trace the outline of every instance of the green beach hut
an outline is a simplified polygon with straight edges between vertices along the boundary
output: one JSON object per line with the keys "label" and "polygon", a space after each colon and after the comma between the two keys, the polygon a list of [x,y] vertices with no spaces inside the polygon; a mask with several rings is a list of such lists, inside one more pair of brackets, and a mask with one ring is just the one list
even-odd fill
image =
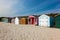
{"label": "green beach hut", "polygon": [[4,18],[6,17],[2,18],[2,22],[4,22],[8,23],[8,18]]}
{"label": "green beach hut", "polygon": [[56,16],[55,17],[55,26],[56,28],[60,28],[60,14]]}

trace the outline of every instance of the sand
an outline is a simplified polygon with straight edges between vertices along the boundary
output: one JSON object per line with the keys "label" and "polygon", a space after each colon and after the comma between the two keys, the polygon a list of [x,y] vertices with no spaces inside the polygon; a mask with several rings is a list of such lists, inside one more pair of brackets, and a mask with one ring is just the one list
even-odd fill
{"label": "sand", "polygon": [[31,25],[17,25],[8,23],[4,23],[0,22],[0,40],[60,40],[60,29],[56,28],[52,28],[42,27]]}

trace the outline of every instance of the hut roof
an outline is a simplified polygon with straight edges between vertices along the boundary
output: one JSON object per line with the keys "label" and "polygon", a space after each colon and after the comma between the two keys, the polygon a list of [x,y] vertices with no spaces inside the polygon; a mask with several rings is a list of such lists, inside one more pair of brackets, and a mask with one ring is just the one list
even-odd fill
{"label": "hut roof", "polygon": [[46,15],[54,17],[60,13],[49,13],[51,14],[46,14]]}
{"label": "hut roof", "polygon": [[29,16],[20,16],[17,18],[27,18]]}
{"label": "hut roof", "polygon": [[54,17],[60,16],[60,14],[58,14]]}
{"label": "hut roof", "polygon": [[38,17],[41,15],[34,15],[32,16]]}

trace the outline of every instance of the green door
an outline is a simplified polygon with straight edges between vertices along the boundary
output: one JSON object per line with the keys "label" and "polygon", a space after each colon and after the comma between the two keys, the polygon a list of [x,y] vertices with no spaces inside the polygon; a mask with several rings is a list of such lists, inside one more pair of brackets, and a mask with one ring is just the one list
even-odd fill
{"label": "green door", "polygon": [[60,28],[60,16],[57,16],[55,19],[55,24],[56,28]]}

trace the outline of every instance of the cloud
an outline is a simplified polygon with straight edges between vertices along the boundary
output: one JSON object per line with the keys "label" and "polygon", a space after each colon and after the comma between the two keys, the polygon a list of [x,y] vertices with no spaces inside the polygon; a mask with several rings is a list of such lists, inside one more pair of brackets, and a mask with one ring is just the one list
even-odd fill
{"label": "cloud", "polygon": [[[1,16],[20,16],[24,14],[24,15],[41,14],[41,13],[60,12],[60,1],[57,0],[51,0],[49,1],[49,0],[44,1],[39,4],[36,6],[33,5],[33,8],[32,5],[29,6],[29,4],[32,3],[29,1],[28,3],[27,0],[0,0],[0,18]],[[57,4],[55,5],[55,4]],[[29,2],[30,2],[30,3]],[[35,3],[34,4],[35,4]],[[59,4],[59,5],[58,4]],[[56,5],[57,5],[57,6]]]}
{"label": "cloud", "polygon": [[60,9],[58,8],[56,9],[52,9],[41,12],[34,13],[38,15],[41,14],[45,14],[56,13],[60,13]]}
{"label": "cloud", "polygon": [[57,6],[53,9],[47,10],[40,13],[60,13],[60,4],[57,4],[59,5],[55,5]]}
{"label": "cloud", "polygon": [[14,6],[17,2],[17,0],[0,0],[0,16],[12,16],[15,12],[16,14],[16,9],[15,11]]}
{"label": "cloud", "polygon": [[[40,3],[39,2],[37,6],[36,6],[32,5],[35,6],[33,7],[30,6],[33,6],[28,4],[30,3],[29,2],[32,1],[30,0],[31,1],[28,0],[29,1],[28,3],[27,1],[27,0],[24,1],[23,3],[23,0],[22,1],[20,4],[20,7],[18,12],[20,12],[16,15],[20,15],[18,14],[23,15],[24,14],[25,15],[29,14],[29,15],[34,13],[35,14],[38,12],[40,12],[39,15],[42,11],[42,14],[45,10],[46,12],[50,10],[55,10],[55,9],[57,5],[60,6],[57,4],[60,4],[60,1],[56,0],[49,0],[51,1],[47,0]],[[28,7],[31,7],[31,8],[30,8]],[[33,1],[33,3],[34,3],[34,2]],[[27,5],[24,5],[25,4]],[[60,9],[60,8],[59,7],[59,9]],[[56,9],[56,11],[57,11],[57,10]]]}

